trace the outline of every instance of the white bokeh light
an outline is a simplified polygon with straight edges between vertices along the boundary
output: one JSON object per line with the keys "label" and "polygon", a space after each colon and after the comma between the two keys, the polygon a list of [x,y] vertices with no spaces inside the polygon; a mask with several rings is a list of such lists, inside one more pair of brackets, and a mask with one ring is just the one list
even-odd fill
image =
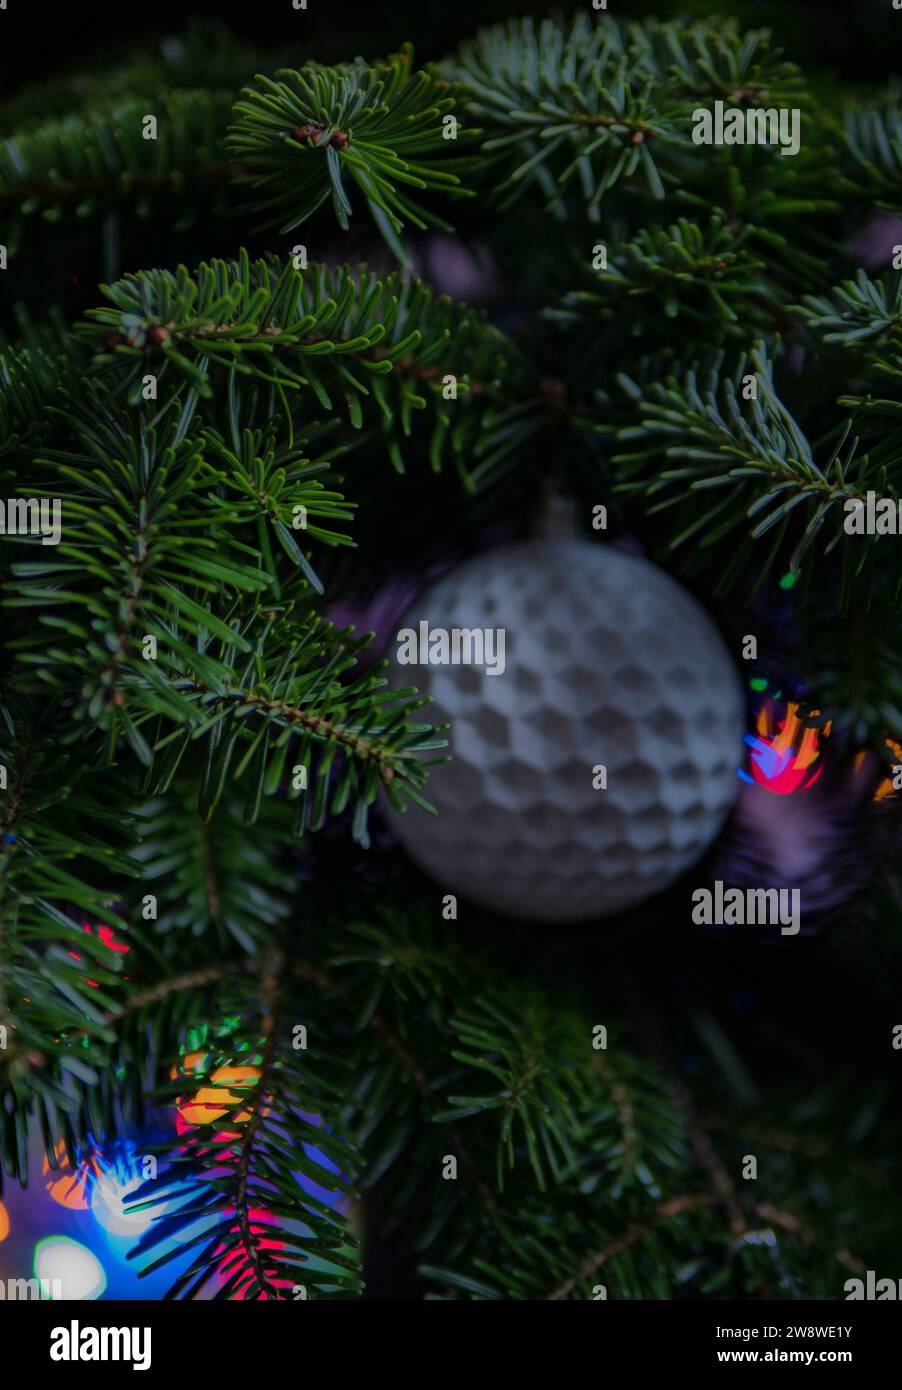
{"label": "white bokeh light", "polygon": [[52,1297],[68,1301],[86,1301],[99,1298],[106,1288],[107,1280],[103,1267],[95,1255],[79,1242],[63,1236],[53,1236],[41,1241],[36,1248],[34,1260],[35,1276],[42,1281],[46,1281]]}

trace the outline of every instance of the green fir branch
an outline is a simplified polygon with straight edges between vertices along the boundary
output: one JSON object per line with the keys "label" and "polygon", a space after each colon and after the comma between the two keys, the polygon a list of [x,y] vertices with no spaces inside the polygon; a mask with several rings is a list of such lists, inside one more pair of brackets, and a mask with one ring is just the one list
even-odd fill
{"label": "green fir branch", "polygon": [[568,21],[555,16],[537,24],[529,17],[482,30],[442,67],[448,77],[463,84],[470,99],[467,108],[483,128],[482,152],[488,157],[484,177],[507,208],[533,190],[557,219],[565,220],[577,211],[591,222],[601,221],[603,200],[622,188],[660,202],[675,185],[707,183],[709,207],[711,166],[721,152],[699,151],[691,139],[694,110],[721,100],[732,106],[795,105],[799,92],[799,71],[770,49],[767,31],[741,35],[734,22],[625,24],[580,13]]}
{"label": "green fir branch", "polygon": [[[797,577],[803,559],[817,540],[824,556],[840,546],[845,578],[845,602],[881,577],[874,549],[875,536],[847,538],[842,524],[846,502],[863,500],[870,487],[886,487],[886,468],[871,465],[867,454],[857,452],[857,440],[849,439],[851,420],[836,437],[822,466],[817,462],[810,442],[776,392],[772,364],[759,345],[731,371],[722,371],[722,355],[702,374],[693,369],[685,377],[647,386],[643,394],[627,377],[620,379],[639,411],[641,423],[618,429],[617,439],[642,446],[615,455],[622,492],[644,496],[650,514],[676,508],[669,548],[695,546],[690,569],[717,554],[725,560],[715,587],[719,592],[738,580],[756,556],[757,589],[778,564]],[[744,389],[750,377],[756,382],[757,398],[744,399]],[[659,467],[662,459],[675,466]]]}
{"label": "green fir branch", "polygon": [[902,112],[897,99],[893,97],[879,104],[858,104],[848,107],[843,115],[844,171],[851,191],[874,200],[877,205],[894,211],[898,208],[899,190],[902,179]]}
{"label": "green fir branch", "polygon": [[274,385],[289,405],[295,400],[331,418],[345,418],[353,429],[377,429],[395,469],[404,471],[404,445],[422,420],[425,434],[423,451],[437,471],[449,457],[467,485],[475,487],[492,471],[507,465],[532,429],[524,369],[512,345],[482,315],[396,273],[382,280],[363,268],[312,266],[305,272],[271,258],[252,262],[243,251],[238,261],[203,263],[192,277],[187,270],[143,272],[102,288],[111,306],[91,311],[79,334],[93,350],[95,368],[133,401],[140,399],[146,374],[151,371],[168,390],[187,384],[208,401],[228,387],[221,374],[230,370]]}
{"label": "green fir branch", "polygon": [[[169,1161],[161,1175],[146,1182],[135,1196],[132,1209],[153,1211],[165,1197],[171,1206],[153,1222],[131,1253],[145,1276],[193,1247],[195,1257],[170,1287],[169,1298],[197,1298],[216,1275],[222,1283],[215,1297],[255,1299],[306,1298],[347,1298],[361,1292],[359,1244],[335,1200],[353,1196],[352,1174],[360,1163],[352,1139],[332,1125],[348,1079],[322,1045],[318,1013],[304,1009],[310,1049],[295,1046],[295,1002],[285,986],[290,982],[282,956],[270,949],[263,957],[262,977],[257,984],[258,1026],[252,1027],[254,997],[246,983],[242,1022],[222,1039],[210,1038],[198,1067],[176,1066],[174,1079],[156,1092],[160,1100],[188,1099],[189,1126],[177,1154],[165,1153]],[[161,1254],[157,1248],[190,1226],[192,1238]],[[335,1197],[330,1204],[317,1194],[324,1188]]]}
{"label": "green fir branch", "polygon": [[[213,92],[201,89],[165,92],[143,97],[130,96],[110,105],[95,107],[31,126],[0,141],[0,227],[13,255],[23,247],[29,221],[37,216],[55,225],[67,217],[95,218],[124,205],[146,219],[160,206],[170,209],[177,205],[179,219],[184,222],[192,208],[209,210],[210,190],[226,181],[231,170],[222,148],[232,97],[230,92]],[[157,119],[156,138],[145,138],[147,116]]]}
{"label": "green fir branch", "polygon": [[312,62],[299,70],[280,70],[274,79],[258,75],[255,86],[246,88],[237,104],[227,144],[236,165],[236,182],[252,189],[253,206],[284,234],[296,229],[328,201],[340,228],[348,230],[353,209],[350,191],[356,190],[388,245],[403,265],[409,261],[401,237],[408,224],[421,229],[431,225],[451,230],[447,222],[405,190],[472,196],[462,185],[462,176],[472,164],[454,151],[457,141],[465,142],[471,132],[457,129],[455,111],[457,88],[445,82],[439,84],[426,71],[413,72],[413,51],[408,44],[397,55],[370,66],[361,61],[329,67]]}
{"label": "green fir branch", "polygon": [[779,305],[763,259],[750,249],[751,228],[730,229],[722,214],[714,214],[704,227],[683,218],[669,227],[642,229],[631,242],[605,249],[605,264],[596,269],[581,268],[579,286],[563,294],[559,304],[544,311],[545,317],[565,335],[574,363],[573,380],[584,392],[599,368],[606,372],[609,358],[648,351],[660,354],[668,342],[676,352],[685,348],[687,326],[694,325],[713,347],[728,339],[745,343],[751,330],[768,331]]}

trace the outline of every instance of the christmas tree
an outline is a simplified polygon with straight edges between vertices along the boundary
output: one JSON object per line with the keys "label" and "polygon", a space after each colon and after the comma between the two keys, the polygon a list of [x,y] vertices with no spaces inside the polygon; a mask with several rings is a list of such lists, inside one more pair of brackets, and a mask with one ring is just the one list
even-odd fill
{"label": "christmas tree", "polygon": [[[126,1140],[139,1155],[126,1209],[141,1218],[129,1259],[177,1299],[838,1299],[870,1271],[898,1274],[898,1007],[902,653],[894,644],[902,571],[897,447],[902,447],[902,115],[892,90],[840,78],[797,49],[792,6],[772,6],[792,51],[744,20],[704,12],[633,18],[586,5],[569,15],[443,16],[432,45],[410,6],[417,41],[385,51],[372,15],[350,36],[299,16],[295,38],[251,45],[207,21],[74,73],[22,85],[0,108],[0,585],[0,1153],[7,1194],[43,1176],[91,1187]],[[466,652],[468,603],[492,592],[494,645]],[[901,20],[887,4],[867,31],[888,47]],[[403,652],[446,618],[451,646]]]}

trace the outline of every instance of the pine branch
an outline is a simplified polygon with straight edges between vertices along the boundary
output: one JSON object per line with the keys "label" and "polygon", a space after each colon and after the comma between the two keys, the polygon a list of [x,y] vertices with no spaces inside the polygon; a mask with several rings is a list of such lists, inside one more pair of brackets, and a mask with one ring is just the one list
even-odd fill
{"label": "pine branch", "polygon": [[842,282],[825,295],[805,296],[796,310],[802,316],[810,330],[826,344],[835,344],[854,351],[866,360],[887,345],[896,343],[902,333],[902,283],[897,275],[876,282],[860,268],[853,279]]}
{"label": "pine branch", "polygon": [[847,191],[874,200],[876,205],[895,211],[898,207],[899,187],[902,180],[902,112],[896,99],[892,98],[880,104],[870,105],[859,104],[848,108],[843,115],[844,161],[843,166],[848,186]]}
{"label": "pine branch", "polygon": [[607,248],[606,265],[598,270],[577,267],[575,279],[579,286],[564,294],[557,306],[545,310],[545,317],[565,334],[566,378],[583,396],[608,375],[610,360],[636,359],[642,353],[682,352],[685,348],[687,326],[694,325],[713,348],[729,340],[747,342],[750,331],[766,332],[772,325],[772,316],[779,311],[780,295],[765,272],[767,264],[750,250],[751,227],[735,230],[725,224],[723,214],[715,213],[704,227],[682,218],[670,227],[642,229],[631,242]]}
{"label": "pine branch", "polygon": [[[210,207],[210,189],[226,181],[230,171],[222,146],[232,99],[232,93],[201,90],[174,91],[134,97],[34,125],[0,142],[0,210],[6,209],[0,227],[11,254],[17,255],[31,218],[37,216],[56,224],[68,215],[90,219],[122,205],[148,218],[158,205],[170,208],[177,202],[180,221]],[[157,138],[144,138],[146,116],[157,119]]]}
{"label": "pine branch", "polygon": [[472,163],[462,156],[448,153],[449,131],[463,142],[470,134],[443,120],[454,111],[458,89],[447,83],[438,84],[427,72],[413,72],[413,49],[407,44],[398,55],[371,66],[361,61],[328,67],[313,62],[298,70],[281,70],[275,80],[258,75],[255,86],[246,88],[235,107],[236,120],[229,133],[228,150],[238,164],[236,181],[253,189],[253,205],[284,233],[293,231],[329,200],[340,228],[348,230],[352,207],[345,181],[356,186],[381,234],[402,265],[409,261],[400,237],[407,223],[422,229],[431,224],[450,230],[449,224],[398,187],[471,197],[460,181]]}
{"label": "pine branch", "polygon": [[585,1092],[587,1050],[585,1040],[574,1026],[576,1019],[548,1009],[549,1000],[538,995],[526,999],[521,989],[509,999],[478,997],[456,1014],[450,1025],[455,1036],[450,1054],[470,1072],[479,1089],[468,1084],[465,1094],[449,1094],[450,1108],[432,1117],[438,1122],[479,1116],[485,1129],[485,1116],[495,1111],[498,1131],[496,1189],[503,1193],[505,1171],[514,1167],[517,1155],[525,1151],[540,1189],[545,1189],[548,1177],[556,1181],[574,1162],[574,1142],[580,1134],[579,1116]]}
{"label": "pine branch", "polygon": [[[844,503],[853,499],[863,502],[868,488],[885,484],[885,470],[870,466],[867,454],[856,454],[857,440],[847,444],[851,423],[837,436],[822,467],[816,462],[811,444],[775,392],[772,364],[759,346],[730,373],[721,373],[722,356],[718,357],[701,381],[694,369],[683,379],[651,384],[643,392],[626,377],[620,379],[638,408],[643,423],[618,430],[618,439],[643,443],[646,447],[617,455],[622,491],[648,497],[652,514],[677,505],[679,509],[669,544],[674,549],[696,541],[703,559],[715,549],[727,558],[716,587],[720,592],[738,579],[754,556],[758,573],[757,589],[776,564],[786,565],[796,575],[809,548],[820,537],[826,556],[839,546],[845,576],[844,601],[850,602],[850,586],[877,582],[880,573],[872,566],[874,537],[847,537],[841,522]],[[749,374],[757,380],[757,399],[744,401],[741,386]],[[696,495],[711,489],[722,494],[700,512]],[[768,550],[763,555],[755,543],[766,535]],[[680,465],[660,470],[661,457]]]}
{"label": "pine branch", "polygon": [[[568,22],[558,18],[544,19],[537,27],[531,17],[483,30],[442,68],[448,77],[463,84],[470,98],[467,108],[484,129],[483,151],[489,158],[485,173],[487,185],[498,190],[502,207],[509,207],[534,190],[554,216],[563,220],[578,214],[599,222],[603,203],[616,188],[663,200],[669,186],[704,185],[710,208],[712,164],[721,151],[701,153],[691,140],[693,110],[721,99],[732,105],[796,105],[799,91],[799,71],[770,50],[767,31],[741,35],[734,22],[624,24],[580,14]],[[762,174],[732,169],[733,198],[743,175],[760,182]],[[748,220],[754,224],[753,201],[744,190],[742,200]],[[795,178],[783,169],[780,178]]]}
{"label": "pine branch", "polygon": [[122,879],[139,871],[129,852],[134,836],[122,795],[113,782],[87,778],[84,762],[60,750],[54,735],[63,710],[52,702],[37,707],[5,696],[0,707],[0,764],[4,789],[0,794],[0,1024],[4,1043],[0,1049],[0,1080],[6,1100],[0,1132],[0,1160],[8,1173],[26,1180],[28,1117],[34,1106],[67,1114],[77,1109],[71,1082],[93,1083],[111,1034],[105,1012],[121,990],[121,963],[84,924],[85,917],[112,925],[123,941],[130,927],[114,909]]}
{"label": "pine branch", "polygon": [[[385,911],[351,925],[344,938],[334,940],[316,969],[317,983],[340,1016],[357,1019],[355,1072],[367,1079],[359,1092],[367,1167],[362,1182],[383,1228],[395,1229],[426,1261],[421,1272],[450,1295],[457,1289],[484,1297],[484,1283],[471,1269],[489,1250],[503,1262],[511,1296],[543,1241],[542,1228],[547,1219],[566,1224],[574,1207],[590,1223],[600,1203],[614,1202],[620,1220],[619,1204],[634,1202],[646,1189],[657,1200],[661,1171],[685,1169],[686,1146],[659,1086],[619,1047],[603,1054],[594,1050],[592,1030],[574,1007],[551,1006],[547,995],[526,981],[510,981],[498,997],[496,963],[441,935],[422,913],[413,918]],[[449,1007],[463,994],[475,1002],[449,1017]],[[455,1180],[442,1182],[450,1155],[459,1164]],[[541,1294],[548,1293],[548,1264]],[[338,916],[343,904],[329,903]]]}
{"label": "pine branch", "polygon": [[634,73],[619,28],[578,15],[566,30],[557,20],[544,20],[537,30],[530,18],[484,30],[462,50],[459,60],[448,60],[443,69],[449,79],[463,84],[469,98],[467,109],[484,128],[483,150],[491,162],[485,174],[503,195],[500,206],[507,209],[534,186],[557,218],[567,217],[566,191],[571,184],[579,184],[590,219],[597,220],[603,195],[620,181],[640,174],[655,198],[665,195],[650,141],[679,142],[678,126],[672,114],[662,112],[653,97],[654,82],[643,73],[633,82]]}
{"label": "pine branch", "polygon": [[[64,744],[79,741],[87,724],[105,731],[110,762],[121,738],[153,773],[151,786],[163,791],[187,748],[201,737],[209,750],[198,799],[204,817],[213,814],[229,777],[250,776],[247,805],[249,824],[258,816],[263,796],[276,794],[289,752],[311,780],[293,790],[297,829],[321,826],[329,806],[337,812],[352,804],[354,835],[365,843],[367,811],[382,786],[399,806],[419,796],[429,765],[423,755],[444,745],[430,738],[428,726],[408,722],[424,701],[385,692],[379,671],[352,673],[365,643],[298,609],[298,597],[272,567],[272,551],[255,549],[241,538],[252,520],[273,522],[292,563],[298,550],[278,512],[283,488],[295,470],[268,466],[272,495],[265,492],[267,464],[255,474],[250,456],[259,440],[245,435],[247,467],[216,438],[189,438],[194,404],[175,401],[155,418],[132,412],[96,424],[101,411],[68,403],[64,419],[81,433],[81,451],[59,451],[45,461],[54,478],[38,495],[62,498],[63,539],[32,562],[14,565],[5,606],[31,614],[23,633],[8,644],[18,657],[17,685],[21,690],[55,690],[69,702],[70,717],[60,735]],[[231,489],[218,487],[224,476],[204,458],[204,442],[234,467]],[[312,508],[335,514],[336,498],[307,492]],[[264,484],[264,494],[247,502],[248,479]]]}
{"label": "pine branch", "polygon": [[[180,1097],[190,1127],[162,1175],[144,1184],[135,1199],[135,1209],[154,1209],[162,1197],[181,1204],[155,1221],[131,1253],[147,1275],[191,1247],[203,1247],[172,1285],[169,1297],[197,1298],[215,1274],[225,1281],[216,1297],[256,1299],[293,1298],[301,1286],[305,1297],[348,1297],[360,1291],[358,1243],[334,1202],[354,1192],[347,1175],[359,1163],[352,1140],[329,1125],[343,1091],[341,1069],[331,1063],[316,1035],[317,1021],[310,1017],[310,1050],[294,1047],[294,1006],[286,992],[285,960],[273,949],[263,957],[257,1028],[251,1026],[249,999],[245,1000],[245,1020],[218,1043],[212,1039],[188,1073],[196,1098],[185,1107],[186,1060],[182,1061],[160,1099]],[[174,1235],[190,1226],[195,1233],[164,1253],[154,1253]],[[331,1204],[316,1194],[323,1188],[335,1195]]]}
{"label": "pine branch", "polygon": [[[205,819],[214,813],[230,778],[247,778],[246,820],[256,821],[264,797],[280,792],[284,770],[293,767],[289,799],[295,802],[295,830],[321,828],[327,813],[338,814],[351,805],[355,839],[367,844],[366,815],[381,787],[399,808],[408,798],[429,810],[420,793],[430,765],[428,754],[445,746],[426,725],[410,723],[411,715],[425,703],[410,691],[382,692],[386,683],[378,668],[349,678],[365,642],[312,617],[302,624],[268,615],[232,627],[166,585],[159,618],[153,603],[143,604],[140,591],[125,598],[125,610],[107,609],[101,616],[106,643],[92,643],[85,628],[68,619],[61,624],[63,642],[40,662],[36,656],[28,663],[41,671],[37,686],[54,683],[63,691],[82,684],[74,722],[62,735],[64,741],[77,741],[80,721],[96,722],[106,732],[111,758],[120,734],[151,771],[148,784],[155,791],[165,791],[191,742],[204,738],[207,752],[197,803]],[[146,636],[159,636],[158,657],[146,661],[142,654]],[[135,639],[137,610],[147,633]],[[69,592],[68,600],[80,606],[82,598]],[[19,639],[20,649],[37,644]]]}
{"label": "pine branch", "polygon": [[[162,947],[178,962],[184,949],[184,933],[194,940],[203,939],[226,959],[235,945],[250,956],[263,949],[272,931],[289,918],[294,878],[280,862],[295,839],[289,806],[271,798],[258,816],[255,835],[247,835],[247,816],[255,809],[230,788],[209,820],[201,819],[197,804],[198,766],[183,764],[168,791],[137,809],[137,826],[141,837],[133,853],[141,868],[140,900],[149,892],[155,896],[155,929]],[[141,914],[141,900],[129,904],[136,920]]]}
{"label": "pine branch", "polygon": [[304,624],[266,619],[236,635],[249,645],[245,662],[237,662],[231,642],[225,644],[221,662],[208,665],[202,675],[184,673],[175,688],[191,708],[191,730],[181,734],[154,785],[163,790],[191,738],[206,738],[208,754],[198,796],[201,813],[208,817],[217,806],[228,777],[249,776],[253,793],[247,816],[251,822],[258,816],[262,797],[278,792],[291,754],[294,770],[287,799],[295,802],[295,832],[321,829],[327,814],[339,815],[349,806],[353,809],[352,834],[362,844],[368,844],[367,813],[381,789],[398,809],[409,799],[428,811],[432,809],[420,794],[432,763],[426,755],[446,747],[428,725],[410,723],[411,716],[428,701],[409,690],[385,692],[381,667],[359,674],[353,670],[368,639],[353,639],[349,630],[334,632],[330,624],[312,618]]}
{"label": "pine branch", "polygon": [[[230,388],[221,373],[230,369],[264,383],[272,383],[282,399],[336,415],[340,409],[353,429],[377,428],[396,470],[404,471],[402,440],[412,438],[417,420],[424,421],[424,451],[437,471],[449,455],[465,481],[508,465],[535,424],[514,393],[526,396],[525,371],[509,341],[481,315],[396,274],[381,280],[365,269],[313,267],[304,272],[271,258],[251,262],[244,251],[237,262],[203,263],[192,277],[183,266],[177,272],[147,271],[102,288],[112,307],[93,310],[80,335],[93,349],[95,367],[133,401],[139,400],[148,370],[169,388],[184,382],[210,401]],[[514,400],[504,400],[505,384]]]}
{"label": "pine branch", "polygon": [[76,366],[73,353],[50,352],[42,347],[6,347],[0,354],[0,457],[18,450],[26,442],[31,443],[41,432],[46,423],[47,408],[57,397],[62,388],[73,385],[76,375]]}
{"label": "pine branch", "polygon": [[[208,474],[199,443],[184,438],[188,419],[169,411],[159,430],[142,415],[131,414],[100,423],[103,414],[72,403],[65,418],[79,431],[81,450],[58,451],[45,461],[53,470],[52,485],[36,491],[39,496],[61,498],[63,540],[59,545],[40,549],[41,558],[14,566],[7,608],[40,609],[41,635],[31,629],[9,645],[34,672],[30,685],[36,690],[51,688],[75,696],[73,720],[96,722],[113,734],[121,727],[138,756],[149,762],[150,753],[127,704],[130,691],[153,692],[152,705],[177,720],[188,712],[164,687],[154,662],[145,658],[146,636],[177,647],[183,658],[192,655],[201,670],[210,666],[195,644],[206,633],[220,632],[241,647],[247,644],[192,595],[213,595],[221,584],[223,595],[263,591],[267,582],[229,539],[224,520],[227,511],[198,496],[198,505],[186,508],[185,502]],[[46,628],[55,632],[58,646],[46,652]],[[181,637],[172,631],[171,616],[177,614]],[[71,727],[62,737],[77,736]]]}
{"label": "pine branch", "polygon": [[891,573],[888,581],[872,595],[871,603],[857,607],[852,625],[843,613],[827,613],[812,599],[801,606],[798,617],[805,644],[806,680],[819,708],[832,723],[831,740],[854,752],[867,748],[895,763],[896,757],[887,746],[887,739],[902,740],[902,660],[894,634],[898,601]]}

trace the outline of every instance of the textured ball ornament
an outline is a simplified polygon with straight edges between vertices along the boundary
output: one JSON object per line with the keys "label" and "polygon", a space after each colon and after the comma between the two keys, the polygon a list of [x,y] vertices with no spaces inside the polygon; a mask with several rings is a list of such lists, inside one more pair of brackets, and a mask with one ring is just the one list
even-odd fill
{"label": "textured ball ornament", "polygon": [[[447,891],[497,913],[526,921],[576,922],[621,912],[660,891],[696,861],[713,841],[735,798],[744,727],[744,695],[730,655],[712,621],[694,599],[659,568],[601,543],[571,538],[520,543],[477,556],[443,577],[417,599],[401,623],[390,675],[393,687],[414,686],[434,700],[423,715],[447,724],[452,761],[433,768],[426,793],[439,814],[433,818],[418,808],[387,812],[390,824],[415,863]],[[467,663],[473,631],[487,633],[483,665]]]}

